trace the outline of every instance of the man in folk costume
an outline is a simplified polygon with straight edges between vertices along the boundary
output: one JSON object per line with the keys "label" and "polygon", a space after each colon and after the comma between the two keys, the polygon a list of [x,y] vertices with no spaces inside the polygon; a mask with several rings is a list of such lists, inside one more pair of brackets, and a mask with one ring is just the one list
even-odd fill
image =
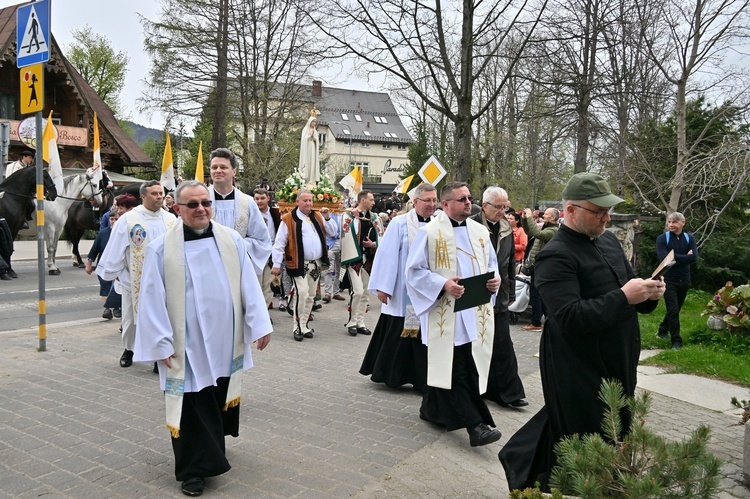
{"label": "man in folk costume", "polygon": [[116,289],[121,290],[122,300],[122,340],[125,349],[120,359],[120,366],[124,368],[131,366],[133,361],[133,352],[136,336],[136,323],[139,301],[139,294],[144,261],[147,245],[174,225],[176,217],[162,208],[164,190],[158,181],[149,181],[141,184],[139,191],[143,204],[121,215],[110,236],[109,242],[100,259],[96,272],[104,281],[118,279],[119,284]]}
{"label": "man in folk costume", "polygon": [[213,184],[209,189],[209,194],[212,201],[213,220],[227,227],[233,228],[244,238],[247,252],[256,270],[256,274],[261,275],[271,253],[272,244],[267,227],[254,199],[233,186],[238,164],[237,158],[234,153],[228,149],[220,148],[210,152],[210,174]]}
{"label": "man in folk costume", "polygon": [[170,430],[175,462],[175,475],[186,495],[194,496],[203,493],[204,478],[225,473],[231,468],[225,456],[225,435],[238,436],[242,373],[253,366],[251,344],[257,341],[258,350],[262,350],[269,344],[272,328],[255,272],[242,238],[236,231],[211,221],[212,203],[207,188],[201,182],[189,181],[181,183],[175,193],[176,211],[181,218],[172,228],[148,245],[141,288],[141,301],[135,352],[135,361],[158,362],[161,388],[165,394],[167,426]]}
{"label": "man in folk costume", "polygon": [[481,212],[471,218],[482,224],[489,230],[492,243],[496,253],[498,264],[498,274],[501,280],[501,285],[494,309],[495,331],[487,390],[484,397],[503,406],[524,407],[528,405],[522,383],[518,373],[518,363],[510,334],[508,305],[515,300],[515,246],[513,229],[504,214],[509,207],[508,193],[500,187],[492,186],[483,191]]}
{"label": "man in folk costume", "polygon": [[287,273],[292,279],[294,296],[288,306],[292,306],[294,321],[293,336],[296,341],[301,341],[305,338],[313,338],[315,332],[308,325],[319,279],[322,273],[329,265],[325,236],[335,234],[335,224],[329,214],[327,220],[319,213],[313,210],[313,193],[306,189],[302,189],[297,192],[296,203],[297,208],[281,216],[281,223],[277,232],[272,254],[273,264],[271,271],[274,276],[280,275],[282,262],[286,265]]}
{"label": "man in folk costume", "polygon": [[358,334],[371,335],[370,330],[365,327],[364,317],[369,301],[368,287],[379,239],[383,235],[384,229],[379,216],[371,211],[375,203],[374,196],[370,191],[362,190],[357,195],[357,207],[342,214],[340,222],[341,246],[341,265],[345,268],[350,286],[349,319],[346,325],[348,333],[354,337]]}
{"label": "man in folk costume", "polygon": [[489,410],[481,396],[486,390],[494,337],[494,317],[491,302],[454,313],[455,300],[463,296],[465,288],[457,282],[461,279],[492,272],[495,276],[487,281],[486,287],[494,296],[500,285],[500,279],[497,275],[497,259],[486,228],[469,218],[471,214],[472,200],[468,186],[461,181],[445,184],[441,192],[442,212],[438,212],[432,220],[420,229],[411,246],[406,268],[407,291],[416,313],[419,317],[422,340],[428,350],[427,390],[423,397],[420,413],[421,419],[443,426],[449,431],[466,427],[471,447],[485,445],[500,440],[501,432],[490,427],[495,425]]}
{"label": "man in folk costume", "polygon": [[436,187],[428,183],[422,183],[414,191],[414,209],[393,219],[379,244],[379,251],[373,265],[373,271],[368,287],[369,291],[376,294],[381,302],[381,314],[359,371],[362,375],[371,375],[371,380],[395,388],[409,383],[423,394],[426,390],[427,362],[427,351],[419,336],[419,320],[407,295],[405,272],[409,249],[420,228],[431,220],[438,203]]}
{"label": "man in folk costume", "polygon": [[[272,247],[275,240],[276,234],[281,222],[281,215],[278,208],[270,207],[270,192],[264,188],[256,188],[253,192],[254,198],[268,231]],[[269,253],[268,260],[261,274],[258,275],[265,300],[267,308],[272,308],[273,299],[272,282],[274,277],[271,273],[272,263],[272,259]]]}

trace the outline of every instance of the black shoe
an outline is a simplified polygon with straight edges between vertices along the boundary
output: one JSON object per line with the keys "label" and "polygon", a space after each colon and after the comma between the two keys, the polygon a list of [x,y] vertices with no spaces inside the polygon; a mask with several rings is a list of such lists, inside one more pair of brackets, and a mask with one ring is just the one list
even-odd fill
{"label": "black shoe", "polygon": [[467,430],[469,434],[471,447],[483,446],[498,441],[502,435],[498,430],[489,428],[486,424],[481,423]]}
{"label": "black shoe", "polygon": [[293,317],[294,316],[294,312],[292,307],[291,306],[287,306],[286,309],[287,313],[291,316]]}
{"label": "black shoe", "polygon": [[352,336],[356,336],[358,331],[358,329],[356,326],[352,326],[347,328],[348,334]]}
{"label": "black shoe", "polygon": [[516,408],[525,407],[529,405],[528,401],[524,399],[518,399],[508,403],[500,402],[500,405],[504,407],[514,407]]}
{"label": "black shoe", "polygon": [[116,318],[121,318],[121,309],[119,308],[114,308],[113,311],[113,316]]}
{"label": "black shoe", "polygon": [[682,349],[682,343],[678,343],[680,342],[676,343],[673,343],[671,347],[671,349],[675,350],[679,350]]}
{"label": "black shoe", "polygon": [[28,222],[24,222],[22,226],[22,230],[29,229],[29,226]]}
{"label": "black shoe", "polygon": [[120,359],[120,366],[124,368],[130,367],[132,365],[133,361],[132,362],[133,356],[133,351],[132,351],[125,349]]}
{"label": "black shoe", "polygon": [[296,341],[301,341],[305,338],[304,337],[303,333],[299,330],[295,330],[293,333],[293,336]]}
{"label": "black shoe", "polygon": [[314,330],[311,329],[310,331],[304,333],[303,336],[306,338],[313,338],[314,334]]}
{"label": "black shoe", "polygon": [[370,330],[365,327],[357,327],[357,333],[359,334],[366,335],[370,335],[372,334]]}
{"label": "black shoe", "polygon": [[658,331],[657,333],[657,337],[661,339],[666,340],[670,337],[668,332],[662,331]]}
{"label": "black shoe", "polygon": [[4,280],[7,281],[12,280],[12,277],[6,272],[7,273],[0,274],[0,280]]}
{"label": "black shoe", "polygon": [[278,309],[279,311],[283,311],[287,310],[287,309],[286,305],[282,304],[280,304],[278,305]]}
{"label": "black shoe", "polygon": [[204,488],[204,482],[203,478],[192,478],[182,482],[181,489],[184,495],[191,496],[199,496],[203,494]]}
{"label": "black shoe", "polygon": [[312,311],[316,311],[321,309],[323,304],[317,303],[312,306]]}
{"label": "black shoe", "polygon": [[113,317],[113,313],[111,309],[107,308],[105,308],[103,313],[102,314],[102,318],[109,320],[111,320]]}
{"label": "black shoe", "polygon": [[7,275],[8,275],[12,278],[18,278],[18,276],[16,272],[11,269],[10,269],[8,270],[7,271]]}

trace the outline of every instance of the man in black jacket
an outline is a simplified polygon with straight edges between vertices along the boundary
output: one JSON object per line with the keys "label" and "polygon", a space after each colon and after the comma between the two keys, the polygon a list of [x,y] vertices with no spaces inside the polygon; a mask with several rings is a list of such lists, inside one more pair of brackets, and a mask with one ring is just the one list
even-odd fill
{"label": "man in black jacket", "polygon": [[498,265],[498,274],[501,279],[501,287],[494,306],[495,324],[493,346],[487,390],[482,396],[503,406],[523,407],[528,405],[522,383],[518,373],[518,364],[510,334],[508,305],[515,300],[515,264],[514,260],[515,248],[513,231],[504,214],[509,207],[508,194],[503,188],[492,186],[484,191],[482,199],[481,212],[470,218],[482,224],[489,230],[492,243],[497,255]]}
{"label": "man in black jacket", "polygon": [[685,218],[682,213],[674,212],[669,215],[667,221],[669,231],[658,236],[656,242],[657,255],[660,262],[666,257],[670,250],[674,250],[675,265],[667,272],[664,278],[666,285],[664,296],[666,314],[659,326],[657,335],[663,339],[671,339],[672,349],[680,349],[682,345],[679,314],[685,300],[691,282],[690,265],[698,260],[698,251],[694,237],[683,230],[685,223]]}
{"label": "man in black jacket", "polygon": [[[572,177],[563,192],[564,224],[536,258],[535,269],[538,287],[549,313],[542,335],[540,349],[540,368],[545,405],[533,418],[512,437],[499,454],[511,490],[532,487],[537,480],[547,490],[550,473],[555,464],[554,445],[567,436],[600,433],[605,404],[597,397],[603,378],[621,382],[626,396],[633,396],[636,385],[636,372],[640,349],[639,313],[651,313],[666,289],[663,280],[636,278],[617,238],[605,229],[612,208],[623,200],[611,193],[608,183],[598,175],[580,172]],[[623,410],[623,428],[629,428],[628,412]]]}

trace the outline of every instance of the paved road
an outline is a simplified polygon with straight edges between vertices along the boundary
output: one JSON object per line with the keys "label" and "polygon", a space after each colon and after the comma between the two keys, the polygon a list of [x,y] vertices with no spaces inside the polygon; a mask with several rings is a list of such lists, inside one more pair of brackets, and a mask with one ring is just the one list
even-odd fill
{"label": "paved road", "polygon": [[[46,276],[45,281],[48,324],[91,318],[101,317],[102,303],[98,296],[99,286],[96,276],[86,274],[83,269],[75,268],[66,259],[58,262],[62,272],[60,276]],[[14,262],[13,267],[20,278],[9,281],[0,281],[0,315],[2,321],[1,330],[10,330],[33,327],[38,324],[38,278],[36,262],[26,261]]]}

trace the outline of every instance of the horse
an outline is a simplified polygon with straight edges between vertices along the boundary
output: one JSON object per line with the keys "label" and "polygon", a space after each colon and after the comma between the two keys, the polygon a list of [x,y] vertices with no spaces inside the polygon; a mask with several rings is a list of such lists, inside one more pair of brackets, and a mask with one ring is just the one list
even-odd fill
{"label": "horse", "polygon": [[100,206],[102,202],[102,192],[94,182],[91,175],[86,173],[65,177],[63,193],[59,193],[55,201],[46,207],[44,232],[47,249],[47,267],[49,275],[59,275],[60,271],[55,262],[56,251],[58,242],[67,218],[70,207],[76,203],[82,204],[85,200],[96,206]]}
{"label": "horse", "polygon": [[127,193],[131,194],[140,202],[139,188],[141,184],[137,182],[119,188],[112,191],[105,191],[105,198],[101,208],[96,212],[89,203],[75,203],[70,207],[67,220],[64,227],[66,235],[68,239],[68,244],[72,247],[73,265],[80,268],[86,267],[79,252],[79,244],[86,230],[98,231],[100,227],[100,218],[112,207],[113,201],[117,196]]}
{"label": "horse", "polygon": [[[30,202],[36,198],[36,168],[28,167],[15,172],[0,183],[0,218],[5,218],[11,230],[11,234],[14,240],[26,221],[26,213]],[[45,198],[53,202],[58,194],[53,181],[48,172],[44,169],[43,178]]]}

